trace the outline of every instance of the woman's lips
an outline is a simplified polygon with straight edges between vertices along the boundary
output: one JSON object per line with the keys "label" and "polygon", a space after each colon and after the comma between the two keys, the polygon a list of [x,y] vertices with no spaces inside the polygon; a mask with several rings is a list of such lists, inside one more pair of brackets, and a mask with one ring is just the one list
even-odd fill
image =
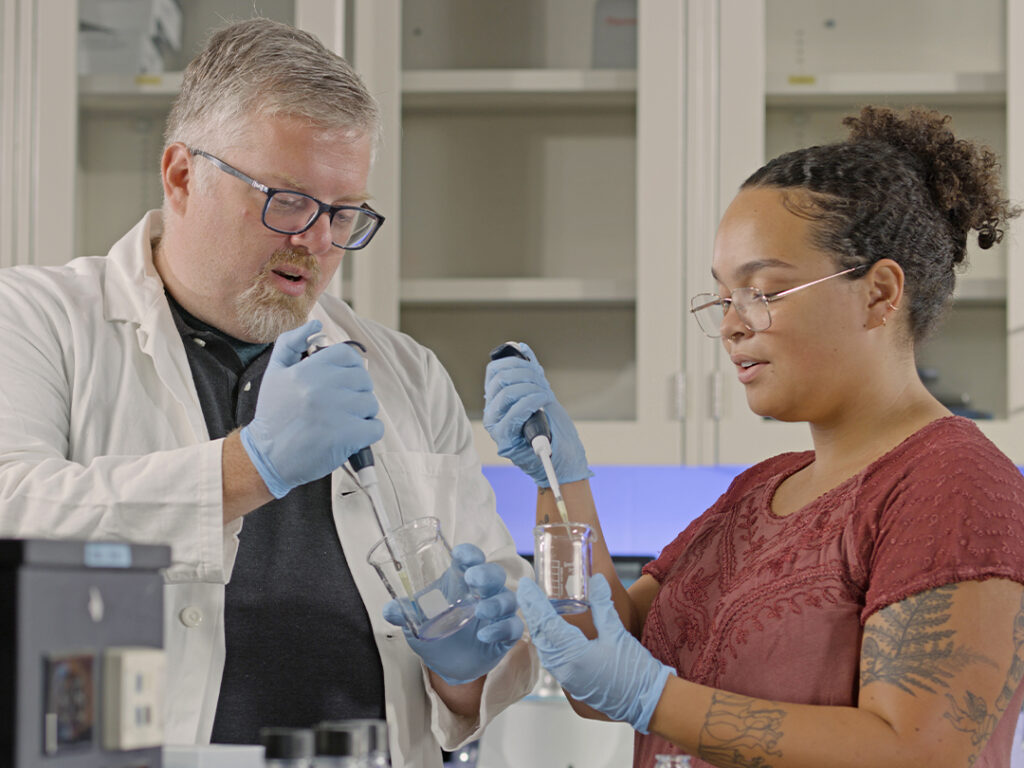
{"label": "woman's lips", "polygon": [[739,381],[743,384],[747,384],[755,379],[767,363],[763,361],[746,360],[735,364]]}

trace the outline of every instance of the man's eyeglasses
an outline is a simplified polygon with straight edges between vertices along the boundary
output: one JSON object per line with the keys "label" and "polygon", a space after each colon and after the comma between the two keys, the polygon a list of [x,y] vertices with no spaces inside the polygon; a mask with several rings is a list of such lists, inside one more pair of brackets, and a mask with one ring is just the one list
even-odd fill
{"label": "man's eyeglasses", "polygon": [[385,221],[385,217],[366,204],[360,206],[346,205],[332,206],[304,193],[292,190],[268,187],[209,153],[198,149],[188,148],[191,155],[204,157],[220,170],[241,180],[267,196],[262,213],[262,223],[270,230],[284,234],[299,234],[311,228],[322,214],[327,213],[330,223],[333,246],[348,250],[361,249],[367,245]]}
{"label": "man's eyeglasses", "polygon": [[784,290],[767,294],[754,287],[740,288],[733,290],[730,298],[724,298],[712,293],[703,293],[695,295],[690,302],[691,307],[690,311],[695,317],[703,332],[711,338],[719,338],[722,323],[730,305],[736,310],[740,319],[748,330],[755,332],[767,330],[771,325],[771,315],[769,309],[769,304],[798,291],[836,277],[867,268],[869,264],[863,264]]}

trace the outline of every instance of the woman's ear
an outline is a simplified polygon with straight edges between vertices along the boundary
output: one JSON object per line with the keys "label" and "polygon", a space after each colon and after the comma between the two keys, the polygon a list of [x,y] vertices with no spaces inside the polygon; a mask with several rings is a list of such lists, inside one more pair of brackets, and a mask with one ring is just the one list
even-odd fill
{"label": "woman's ear", "polygon": [[166,147],[162,155],[161,166],[162,181],[165,201],[172,211],[180,215],[184,213],[186,208],[190,191],[190,184],[192,177],[191,156],[187,147],[182,142],[175,142]]}
{"label": "woman's ear", "polygon": [[904,273],[900,265],[893,260],[885,258],[873,263],[863,279],[867,289],[867,329],[886,325],[897,317],[902,310],[901,303],[904,296]]}

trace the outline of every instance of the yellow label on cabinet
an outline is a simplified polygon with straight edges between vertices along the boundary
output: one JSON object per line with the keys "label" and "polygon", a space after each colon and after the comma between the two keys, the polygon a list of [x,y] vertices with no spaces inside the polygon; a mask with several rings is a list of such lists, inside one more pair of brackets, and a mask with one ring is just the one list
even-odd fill
{"label": "yellow label on cabinet", "polygon": [[787,82],[791,85],[814,85],[816,82],[816,76],[812,75],[790,75]]}
{"label": "yellow label on cabinet", "polygon": [[162,84],[162,76],[155,74],[140,74],[135,77],[135,84],[142,86],[158,86]]}

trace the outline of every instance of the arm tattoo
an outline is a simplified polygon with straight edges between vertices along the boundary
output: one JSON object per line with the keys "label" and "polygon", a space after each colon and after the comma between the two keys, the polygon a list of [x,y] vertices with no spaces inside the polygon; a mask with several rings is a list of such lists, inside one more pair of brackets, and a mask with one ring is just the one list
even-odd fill
{"label": "arm tattoo", "polygon": [[943,713],[943,717],[952,723],[953,727],[957,730],[970,735],[972,746],[972,753],[968,761],[968,765],[974,765],[978,755],[998,723],[998,716],[994,713],[990,713],[986,701],[968,689],[964,694],[962,707],[950,693],[944,694],[950,703],[950,711]]}
{"label": "arm tattoo", "polygon": [[993,660],[955,643],[953,629],[948,628],[955,585],[947,585],[905,599],[878,612],[880,621],[865,628],[862,649],[861,688],[873,682],[887,682],[912,695],[916,695],[912,687],[935,693],[938,687],[948,687],[948,681],[958,671],[973,663],[983,663],[998,666]]}
{"label": "arm tattoo", "polygon": [[717,691],[712,694],[712,700],[699,736],[698,754],[701,758],[724,768],[771,768],[768,758],[781,757],[782,753],[776,747],[782,735],[781,724],[786,714],[784,710],[770,703],[744,696]]}
{"label": "arm tattoo", "polygon": [[950,711],[944,713],[944,718],[950,721],[955,729],[971,736],[973,750],[968,763],[973,765],[998,723],[999,719],[1008,707],[1019,684],[1024,675],[1024,595],[1022,602],[1014,621],[1013,634],[1014,651],[1007,677],[991,712],[984,699],[970,691],[965,691],[962,704],[947,692],[946,697],[950,703]]}
{"label": "arm tattoo", "polygon": [[1006,680],[997,700],[996,704],[1002,711],[1008,706],[1017,688],[1024,676],[1024,594],[1022,594],[1021,605],[1014,620],[1013,635],[1014,653]]}

